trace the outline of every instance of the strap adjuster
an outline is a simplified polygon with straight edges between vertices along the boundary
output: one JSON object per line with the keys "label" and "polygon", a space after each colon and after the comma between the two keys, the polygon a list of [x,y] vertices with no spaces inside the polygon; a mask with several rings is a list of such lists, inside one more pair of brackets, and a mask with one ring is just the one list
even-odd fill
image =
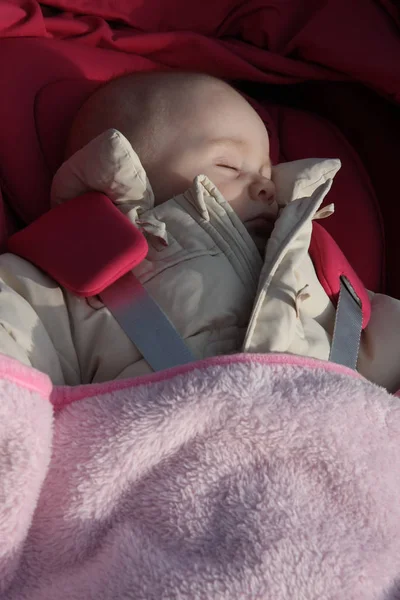
{"label": "strap adjuster", "polygon": [[349,280],[346,276],[342,275],[340,278],[340,290],[330,354],[329,359],[333,362],[346,366],[352,369],[356,369],[357,365],[361,337],[363,318],[362,307],[362,303],[355,291]]}

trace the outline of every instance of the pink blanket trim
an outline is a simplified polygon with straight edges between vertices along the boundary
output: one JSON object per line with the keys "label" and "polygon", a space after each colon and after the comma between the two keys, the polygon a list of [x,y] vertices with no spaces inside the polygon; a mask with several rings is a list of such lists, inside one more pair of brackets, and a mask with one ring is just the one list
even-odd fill
{"label": "pink blanket trim", "polygon": [[38,393],[44,398],[49,399],[53,388],[52,384],[48,376],[32,368],[22,364],[15,360],[0,354],[0,379],[9,381],[18,385],[30,391]]}
{"label": "pink blanket trim", "polygon": [[113,381],[97,384],[82,385],[74,387],[62,386],[53,387],[49,378],[41,372],[26,366],[0,353],[0,378],[15,383],[28,390],[36,392],[50,401],[57,409],[90,396],[107,393],[112,393],[116,391],[167,380],[186,373],[216,365],[226,366],[236,364],[257,363],[265,365],[296,365],[312,369],[321,369],[331,372],[339,373],[356,378],[363,378],[360,374],[344,366],[326,361],[287,354],[240,354],[215,357],[198,361],[190,364],[166,370],[162,372],[136,378]]}
{"label": "pink blanket trim", "polygon": [[[18,384],[29,390],[34,391],[49,399],[55,407],[59,409],[68,404],[99,393],[108,393],[153,382],[166,380],[180,374],[187,373],[195,369],[213,365],[224,365],[253,362],[265,364],[297,365],[312,369],[323,369],[330,372],[341,373],[350,377],[361,378],[360,374],[344,366],[326,361],[286,354],[261,354],[238,354],[231,356],[215,357],[150,375],[136,378],[96,384],[78,386],[71,388],[63,385],[53,389],[49,378],[36,370],[25,366],[5,356],[0,356],[0,377]],[[400,389],[394,395],[400,398]]]}
{"label": "pink blanket trim", "polygon": [[184,366],[176,367],[162,372],[140,377],[97,384],[77,386],[73,388],[69,387],[58,387],[53,390],[51,401],[55,407],[60,408],[70,403],[81,400],[86,397],[104,393],[112,393],[116,391],[168,380],[193,371],[215,365],[226,366],[238,364],[255,363],[266,365],[296,365],[312,369],[322,369],[330,372],[341,373],[350,377],[361,378],[360,374],[344,366],[326,361],[287,354],[274,354],[240,354],[215,357],[198,361]]}

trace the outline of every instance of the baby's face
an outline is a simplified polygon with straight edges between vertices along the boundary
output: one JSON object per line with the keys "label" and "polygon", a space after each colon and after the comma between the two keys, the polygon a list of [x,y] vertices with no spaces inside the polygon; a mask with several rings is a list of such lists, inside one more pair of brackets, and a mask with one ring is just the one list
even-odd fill
{"label": "baby's face", "polygon": [[209,98],[199,95],[178,122],[172,122],[163,134],[163,139],[155,162],[145,166],[158,204],[186,190],[197,175],[204,174],[214,183],[252,234],[269,233],[278,211],[277,203],[274,198],[274,185],[271,179],[271,165],[269,155],[269,141],[267,132],[261,119],[249,104],[241,96],[228,91],[213,95]]}

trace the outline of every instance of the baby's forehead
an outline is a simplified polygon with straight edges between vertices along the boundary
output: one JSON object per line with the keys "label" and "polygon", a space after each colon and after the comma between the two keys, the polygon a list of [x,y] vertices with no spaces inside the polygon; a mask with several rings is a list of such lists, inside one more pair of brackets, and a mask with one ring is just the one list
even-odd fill
{"label": "baby's forehead", "polygon": [[176,73],[153,73],[151,74],[131,74],[114,80],[101,87],[91,96],[78,115],[70,137],[72,148],[82,146],[106,129],[113,128],[118,129],[131,141],[137,143],[137,136],[149,135],[157,137],[158,132],[163,133],[166,137],[175,130],[184,134],[185,130],[203,129],[203,134],[208,127],[219,137],[246,132],[246,129],[264,128],[262,122],[255,111],[241,95],[229,85],[223,81],[207,75]]}
{"label": "baby's forehead", "polygon": [[246,106],[245,99],[242,103],[238,103],[230,108],[225,106],[219,110],[215,111],[210,107],[205,108],[205,119],[198,119],[198,123],[203,126],[203,133],[211,140],[217,144],[235,146],[238,150],[247,151],[249,146],[259,146],[261,150],[269,153],[269,137],[265,124],[259,116],[250,105]]}

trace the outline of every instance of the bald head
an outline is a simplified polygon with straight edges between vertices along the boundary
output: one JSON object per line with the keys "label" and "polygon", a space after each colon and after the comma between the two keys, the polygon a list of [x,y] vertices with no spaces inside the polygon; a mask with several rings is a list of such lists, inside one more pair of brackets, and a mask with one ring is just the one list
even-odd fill
{"label": "bald head", "polygon": [[223,103],[225,97],[236,97],[240,101],[244,102],[240,95],[228,84],[209,75],[188,73],[158,73],[129,74],[110,81],[93,93],[80,109],[73,123],[68,143],[67,154],[71,155],[101,133],[110,128],[118,129],[127,137],[144,162],[149,154],[161,149],[163,139],[167,143],[166,131],[171,123],[184,123],[186,118],[200,105],[213,99]]}

